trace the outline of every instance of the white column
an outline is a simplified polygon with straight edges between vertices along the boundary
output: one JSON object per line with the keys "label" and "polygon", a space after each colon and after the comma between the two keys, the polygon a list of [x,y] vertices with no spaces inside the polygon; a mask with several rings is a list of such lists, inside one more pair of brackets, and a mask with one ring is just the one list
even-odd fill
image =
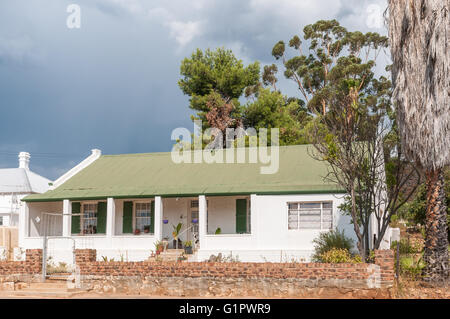
{"label": "white column", "polygon": [[115,226],[115,203],[114,198],[107,198],[107,215],[106,232],[106,236],[111,238],[114,234]]}
{"label": "white column", "polygon": [[25,202],[21,205],[19,213],[19,227],[18,225],[19,231],[19,247],[25,247],[24,243],[24,239],[28,237],[29,237],[29,203]]}
{"label": "white column", "polygon": [[155,216],[154,227],[154,236],[156,240],[162,240],[162,229],[163,209],[163,204],[161,196],[155,196],[155,203],[154,208],[155,206],[155,211],[154,218]]}
{"label": "white column", "polygon": [[72,210],[71,203],[70,201],[66,199],[67,200],[63,200],[63,226],[62,233],[63,237],[70,237],[71,235],[71,218]]}
{"label": "white column", "polygon": [[199,222],[198,220],[199,226],[199,238],[200,248],[205,248],[206,244],[207,224],[207,203],[205,195],[199,195]]}

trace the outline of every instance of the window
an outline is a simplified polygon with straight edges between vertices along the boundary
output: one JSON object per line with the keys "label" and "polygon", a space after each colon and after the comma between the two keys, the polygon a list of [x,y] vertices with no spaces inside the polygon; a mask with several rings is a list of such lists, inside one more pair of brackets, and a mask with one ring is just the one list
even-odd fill
{"label": "window", "polygon": [[135,218],[135,230],[139,230],[141,232],[150,233],[151,219],[151,204],[149,203],[136,203]]}
{"label": "window", "polygon": [[98,207],[97,203],[91,203],[87,204],[83,204],[83,211],[82,215],[81,224],[82,233],[85,234],[96,234],[97,232],[97,217]]}
{"label": "window", "polygon": [[296,203],[288,203],[288,229],[331,229],[333,225],[332,224],[332,202],[298,202]]}
{"label": "window", "polygon": [[0,226],[3,226],[3,216],[0,216]]}

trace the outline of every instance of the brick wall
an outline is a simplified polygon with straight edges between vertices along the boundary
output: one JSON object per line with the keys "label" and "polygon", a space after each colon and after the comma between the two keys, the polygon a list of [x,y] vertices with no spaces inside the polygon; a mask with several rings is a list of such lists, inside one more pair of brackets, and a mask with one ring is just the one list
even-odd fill
{"label": "brick wall", "polygon": [[368,264],[364,263],[354,264],[296,263],[282,263],[216,262],[112,262],[96,261],[96,250],[75,250],[76,260],[83,278],[120,277],[147,278],[173,278],[229,280],[254,279],[295,280],[297,284],[312,286],[349,287],[371,288],[392,286],[394,261],[392,251],[377,251],[375,255],[375,264]]}
{"label": "brick wall", "polygon": [[23,274],[36,274],[41,273],[42,269],[42,249],[26,249],[26,257],[25,261],[0,261],[0,276],[8,275]]}
{"label": "brick wall", "polygon": [[381,280],[380,284],[383,286],[389,286],[393,284],[394,278],[394,267],[395,259],[393,250],[375,250],[375,264],[380,267],[380,280]]}

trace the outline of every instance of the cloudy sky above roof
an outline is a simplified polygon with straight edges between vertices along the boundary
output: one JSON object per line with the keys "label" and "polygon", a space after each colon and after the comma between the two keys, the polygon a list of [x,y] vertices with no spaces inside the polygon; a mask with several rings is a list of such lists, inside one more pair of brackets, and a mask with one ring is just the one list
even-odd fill
{"label": "cloudy sky above roof", "polygon": [[[90,149],[99,148],[106,154],[170,151],[173,142],[170,138],[172,130],[177,127],[186,127],[192,130],[187,97],[183,95],[177,85],[181,60],[197,49],[224,47],[231,49],[245,64],[258,60],[262,65],[275,63],[271,53],[272,47],[279,40],[287,41],[295,34],[300,34],[304,26],[320,19],[336,19],[349,30],[371,31],[387,34],[381,16],[387,5],[385,0],[188,0],[155,1],[145,0],[5,0],[0,3],[0,167],[17,167],[19,151],[31,152],[30,169],[48,178],[55,179],[90,154]],[[66,27],[67,6],[74,3],[81,7],[81,29],[70,29]],[[284,80],[279,71],[280,89],[287,95],[299,95],[294,83]]]}

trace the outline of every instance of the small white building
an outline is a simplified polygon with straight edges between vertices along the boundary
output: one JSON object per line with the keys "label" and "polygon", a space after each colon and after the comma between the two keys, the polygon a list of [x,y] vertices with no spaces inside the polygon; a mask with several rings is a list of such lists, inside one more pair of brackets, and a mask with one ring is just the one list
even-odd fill
{"label": "small white building", "polygon": [[31,194],[44,193],[49,189],[49,184],[51,181],[33,172],[29,168],[30,158],[30,154],[26,152],[19,152],[19,164],[18,168],[10,168],[0,169],[0,226],[18,227],[20,207],[24,204],[20,201],[24,197]]}
{"label": "small white building", "polygon": [[357,240],[349,217],[340,211],[339,206],[343,203],[345,192],[336,185],[324,179],[328,170],[326,164],[310,157],[307,145],[279,147],[279,168],[276,174],[260,174],[261,163],[212,163],[173,163],[170,153],[104,155],[98,150],[93,150],[91,155],[56,181],[48,192],[23,198],[26,203],[20,213],[19,245],[23,248],[41,248],[43,244],[42,235],[48,236],[51,240],[48,245],[56,259],[72,258],[71,247],[96,249],[98,258],[104,257],[134,261],[145,260],[155,249],[155,243],[166,239],[171,245],[173,228],[181,222],[180,240],[193,242],[194,254],[190,259],[200,261],[208,259],[212,254],[232,255],[242,261],[275,261],[309,260],[313,250],[313,241],[321,233],[335,228],[344,229],[347,236]]}

